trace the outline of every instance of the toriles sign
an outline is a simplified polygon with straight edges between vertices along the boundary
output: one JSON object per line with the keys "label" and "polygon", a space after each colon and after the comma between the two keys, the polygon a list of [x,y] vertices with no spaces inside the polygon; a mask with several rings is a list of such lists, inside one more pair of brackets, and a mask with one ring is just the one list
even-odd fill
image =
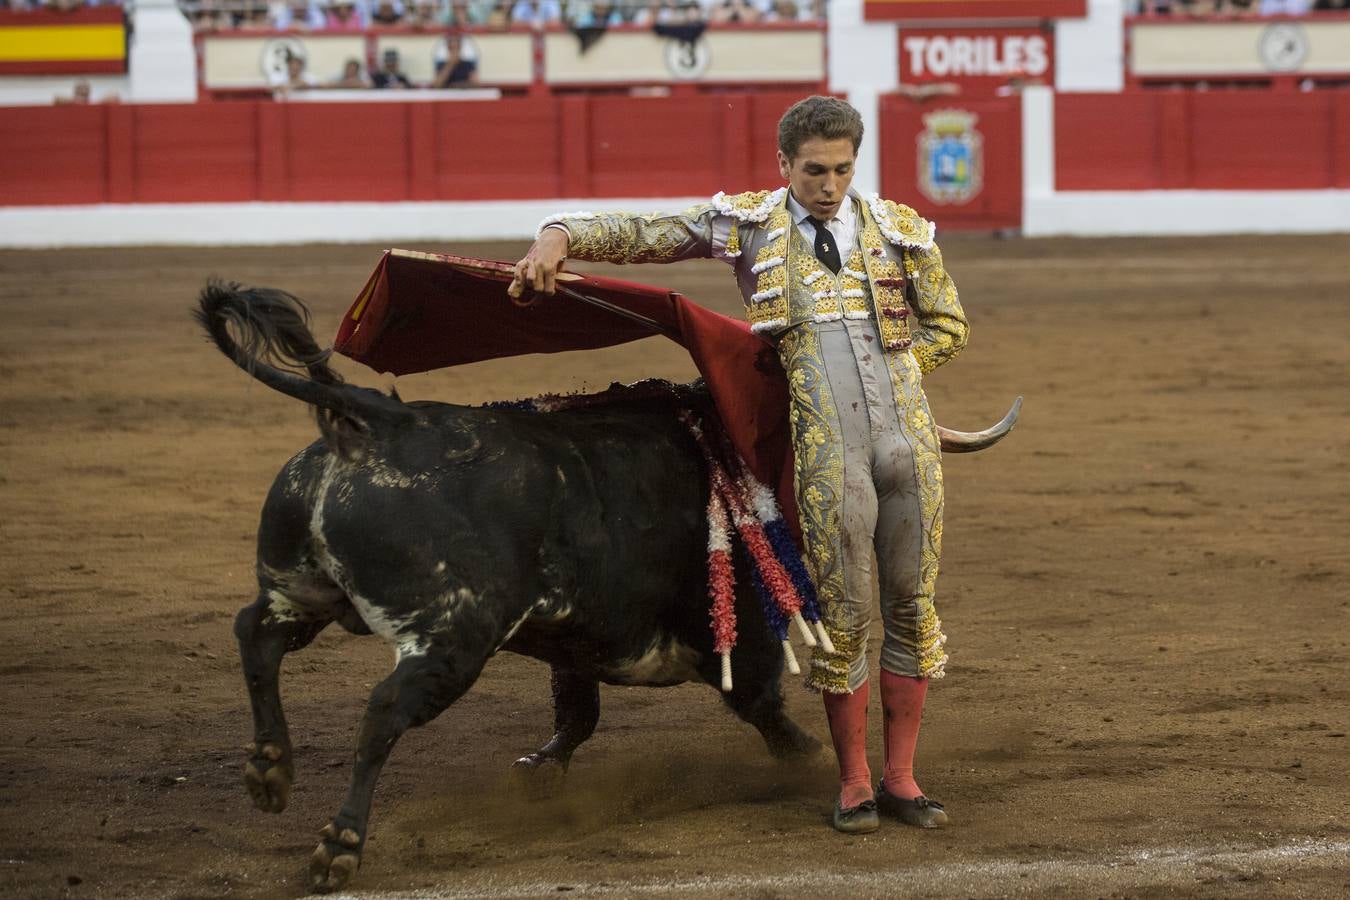
{"label": "toriles sign", "polygon": [[899,32],[900,80],[906,84],[952,82],[960,85],[963,91],[988,94],[1017,82],[1052,82],[1054,77],[1053,32],[1036,28],[976,28],[914,29],[906,27]]}
{"label": "toriles sign", "polygon": [[1086,0],[865,0],[864,17],[870,21],[983,19],[1036,19],[1081,18],[1086,16]]}

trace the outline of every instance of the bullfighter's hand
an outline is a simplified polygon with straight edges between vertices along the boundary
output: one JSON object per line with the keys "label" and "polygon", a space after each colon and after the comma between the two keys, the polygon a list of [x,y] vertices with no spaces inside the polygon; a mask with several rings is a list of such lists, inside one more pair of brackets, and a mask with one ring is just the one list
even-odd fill
{"label": "bullfighter's hand", "polygon": [[514,266],[514,277],[508,288],[509,297],[519,298],[528,290],[551,296],[555,291],[556,275],[566,258],[569,240],[568,233],[559,228],[545,228],[524,257]]}

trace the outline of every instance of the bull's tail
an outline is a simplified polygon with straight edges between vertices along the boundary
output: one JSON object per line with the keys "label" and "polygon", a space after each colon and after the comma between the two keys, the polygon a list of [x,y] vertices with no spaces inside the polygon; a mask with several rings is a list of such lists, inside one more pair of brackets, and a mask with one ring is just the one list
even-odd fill
{"label": "bull's tail", "polygon": [[213,280],[202,290],[194,316],[218,348],[242,369],[269,387],[312,405],[321,431],[330,448],[347,457],[358,453],[375,426],[406,420],[414,415],[400,400],[367,388],[344,384],[342,377],[327,364],[332,351],[319,348],[310,330],[308,309],[298,298],[277,289],[245,288],[237,284]]}

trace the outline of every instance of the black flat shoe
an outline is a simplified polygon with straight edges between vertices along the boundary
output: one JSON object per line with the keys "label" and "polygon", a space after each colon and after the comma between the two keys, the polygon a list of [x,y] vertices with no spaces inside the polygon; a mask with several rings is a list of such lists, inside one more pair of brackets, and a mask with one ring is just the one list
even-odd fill
{"label": "black flat shoe", "polygon": [[866,834],[878,830],[879,826],[878,806],[876,800],[866,800],[856,806],[842,809],[837,800],[834,810],[832,824],[837,831],[848,834]]}
{"label": "black flat shoe", "polygon": [[878,787],[876,795],[876,806],[882,812],[910,826],[922,828],[943,828],[950,822],[942,804],[922,796],[909,800],[899,798],[887,792],[883,781]]}

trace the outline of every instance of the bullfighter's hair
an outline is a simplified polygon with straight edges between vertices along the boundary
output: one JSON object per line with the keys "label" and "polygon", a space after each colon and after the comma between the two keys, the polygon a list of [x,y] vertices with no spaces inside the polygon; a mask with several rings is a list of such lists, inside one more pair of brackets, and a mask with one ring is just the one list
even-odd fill
{"label": "bullfighter's hair", "polygon": [[247,288],[235,283],[212,279],[203,290],[193,314],[218,348],[248,374],[270,387],[313,406],[320,431],[329,447],[344,458],[355,459],[361,455],[373,425],[410,420],[416,415],[394,395],[387,396],[371,389],[345,384],[339,374],[327,364],[332,351],[319,348],[309,327],[309,312],[303,301],[284,291],[267,288]]}

